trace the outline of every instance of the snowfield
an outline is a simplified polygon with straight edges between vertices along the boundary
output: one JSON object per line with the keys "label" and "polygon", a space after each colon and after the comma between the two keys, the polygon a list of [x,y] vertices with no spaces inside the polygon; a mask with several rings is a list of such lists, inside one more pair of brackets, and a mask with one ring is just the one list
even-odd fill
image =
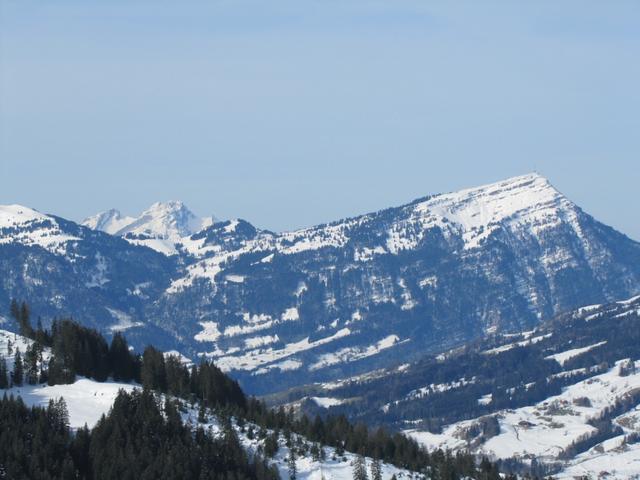
{"label": "snowfield", "polygon": [[[437,448],[460,450],[471,448],[474,452],[495,459],[517,458],[526,461],[535,457],[538,461],[553,463],[575,442],[585,435],[594,434],[597,430],[587,422],[595,418],[619,399],[638,392],[640,388],[640,374],[639,370],[624,376],[620,375],[621,367],[631,365],[630,360],[620,360],[607,372],[588,378],[564,389],[563,393],[533,405],[511,410],[501,410],[493,415],[499,423],[499,433],[487,439],[482,439],[478,446],[471,445],[467,437],[468,433],[478,420],[465,420],[445,427],[440,434],[410,429],[404,432],[430,449]],[[640,475],[640,444],[622,445],[622,438],[608,440],[566,462],[561,478],[608,470],[616,478],[629,478],[630,474]],[[621,426],[626,433],[640,432],[640,405],[634,413],[622,415],[614,420],[614,424]],[[478,401],[489,402],[491,396],[485,396]],[[640,369],[640,361],[634,363],[635,369]]]}
{"label": "snowfield", "polygon": [[70,427],[74,429],[81,428],[86,424],[90,429],[96,424],[102,415],[108,413],[120,389],[131,391],[135,388],[140,386],[115,382],[97,382],[90,379],[79,377],[75,383],[68,385],[57,385],[53,386],[43,385],[25,385],[21,387],[16,387],[6,390],[8,395],[20,396],[28,406],[37,406],[46,407],[50,400],[56,400],[61,397],[65,399],[69,412]]}
{"label": "snowfield", "polygon": [[602,341],[592,345],[584,347],[572,349],[545,357],[545,358],[554,360],[558,362],[562,366],[569,360],[582,354],[594,349],[607,343],[606,341]]}

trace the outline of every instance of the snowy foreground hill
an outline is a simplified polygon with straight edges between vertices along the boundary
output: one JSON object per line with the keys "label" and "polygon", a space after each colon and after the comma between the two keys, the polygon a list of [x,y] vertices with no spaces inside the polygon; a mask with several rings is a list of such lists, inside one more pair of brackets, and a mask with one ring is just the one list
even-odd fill
{"label": "snowy foreground hill", "polygon": [[235,376],[250,393],[268,393],[313,381],[321,382],[371,371],[453,347],[494,332],[530,329],[543,320],[585,304],[628,297],[640,291],[640,245],[589,216],[542,177],[532,174],[458,192],[429,196],[395,208],[291,232],[275,233],[260,229],[243,220],[219,221],[197,217],[178,202],[157,204],[135,219],[112,212],[88,219],[83,226],[21,206],[0,206],[0,304],[14,297],[29,301],[46,323],[54,316],[73,314],[79,321],[108,333],[126,330],[128,339],[139,349],[149,342],[192,358],[204,355]]}
{"label": "snowy foreground hill", "polygon": [[[0,389],[0,395],[20,396],[27,406],[36,406],[45,407],[51,402],[64,397],[69,415],[69,426],[74,430],[87,426],[92,429],[103,415],[108,414],[120,390],[131,391],[142,388],[139,384],[123,383],[111,381],[99,382],[86,378],[78,377],[74,383],[66,385],[25,385],[4,390]],[[356,456],[348,452],[337,454],[334,448],[324,447],[325,459],[313,458],[312,454],[296,457],[296,470],[298,479],[307,480],[351,480],[353,476],[353,466]],[[33,342],[28,339],[4,330],[0,330],[0,357],[4,357],[11,368],[17,350],[24,352]],[[192,406],[182,401],[182,421],[188,424],[201,426],[217,435],[222,435],[221,423],[214,414],[208,414],[205,419],[199,418],[198,405]],[[264,448],[264,441],[248,434],[250,427],[257,431],[258,427],[244,422],[240,424],[234,421],[233,425],[245,450],[251,455]],[[280,437],[278,451],[270,462],[276,465],[282,479],[290,477],[290,453],[284,439]],[[386,480],[394,476],[399,479],[422,479],[423,475],[396,467],[385,463],[381,463],[382,478]],[[293,439],[294,443],[305,442],[304,438],[294,434]],[[44,361],[47,362],[50,354],[47,348],[44,353]],[[364,458],[367,465],[372,463],[372,458]]]}
{"label": "snowy foreground hill", "polygon": [[495,334],[485,340],[413,363],[341,381],[312,385],[292,391],[271,401],[287,401],[309,412],[345,413],[354,419],[384,423],[402,430],[427,447],[469,451],[500,461],[506,471],[529,472],[561,478],[640,478],[640,296],[619,302],[584,307],[544,324],[533,330],[510,334]]}

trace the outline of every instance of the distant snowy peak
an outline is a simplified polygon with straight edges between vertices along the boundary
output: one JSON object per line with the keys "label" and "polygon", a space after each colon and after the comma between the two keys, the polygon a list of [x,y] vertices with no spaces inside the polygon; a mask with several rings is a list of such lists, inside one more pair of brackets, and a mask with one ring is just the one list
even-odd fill
{"label": "distant snowy peak", "polygon": [[90,228],[104,231],[111,234],[124,237],[131,242],[147,246],[167,255],[177,254],[176,245],[183,242],[186,238],[216,223],[214,217],[198,217],[185,206],[181,201],[155,202],[138,217],[123,216],[118,210],[113,209],[88,218],[81,223]]}
{"label": "distant snowy peak", "polygon": [[192,213],[181,201],[170,201],[168,202],[159,202],[155,203],[132,222],[118,230],[115,234],[123,236],[129,234],[148,236],[153,238],[173,240],[178,240],[191,235],[211,225],[216,221],[213,217],[207,217],[201,218]]}
{"label": "distant snowy peak", "polygon": [[110,234],[114,234],[123,228],[135,221],[136,217],[122,216],[121,212],[115,209],[112,209],[89,217],[82,222],[83,225],[92,229],[103,231]]}

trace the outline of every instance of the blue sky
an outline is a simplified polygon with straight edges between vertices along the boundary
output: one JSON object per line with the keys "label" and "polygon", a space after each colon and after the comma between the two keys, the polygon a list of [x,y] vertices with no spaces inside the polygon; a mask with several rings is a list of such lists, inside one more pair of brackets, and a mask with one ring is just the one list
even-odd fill
{"label": "blue sky", "polygon": [[481,184],[536,170],[595,217],[640,240],[637,192],[640,181],[640,2],[562,1],[482,2],[378,0],[215,1],[61,1],[3,0],[0,7],[0,203],[20,203],[75,219],[112,207],[135,214],[157,200],[182,199],[197,213],[245,218],[262,227],[280,231],[401,204],[423,195]]}

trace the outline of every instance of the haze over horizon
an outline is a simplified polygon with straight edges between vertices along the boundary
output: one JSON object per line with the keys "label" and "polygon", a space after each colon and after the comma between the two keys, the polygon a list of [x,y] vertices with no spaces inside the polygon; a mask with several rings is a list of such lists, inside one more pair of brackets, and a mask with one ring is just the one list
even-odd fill
{"label": "haze over horizon", "polygon": [[637,157],[639,149],[640,73],[640,5],[633,1],[606,5],[599,2],[542,2],[515,6],[507,2],[459,3],[361,0],[350,2],[199,2],[84,2],[64,0],[55,5],[29,0],[0,5],[0,176],[4,179],[0,203],[18,203],[78,221],[112,207],[136,215],[158,200],[180,199],[199,215],[246,219],[260,227],[282,232],[403,204],[424,195],[458,190],[536,171],[593,217],[640,241],[636,193],[640,178]]}

